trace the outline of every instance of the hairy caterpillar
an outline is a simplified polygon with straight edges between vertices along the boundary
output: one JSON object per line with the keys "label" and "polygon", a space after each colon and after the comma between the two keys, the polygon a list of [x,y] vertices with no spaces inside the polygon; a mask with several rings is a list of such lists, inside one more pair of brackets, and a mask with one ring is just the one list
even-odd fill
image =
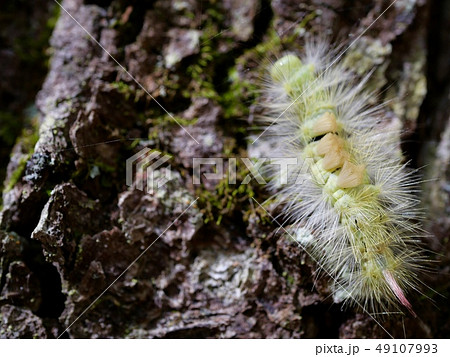
{"label": "hairy caterpillar", "polygon": [[[262,118],[266,125],[264,140],[270,145],[272,157],[297,158],[297,164],[290,167],[291,172],[286,185],[279,185],[280,173],[273,171],[270,186],[274,193],[274,201],[283,207],[283,214],[291,225],[292,231],[333,279],[332,287],[335,300],[352,304],[356,303],[368,311],[384,312],[404,306],[415,316],[412,306],[406,297],[408,291],[417,290],[420,282],[418,275],[426,260],[423,251],[418,245],[421,229],[417,221],[420,215],[414,191],[417,180],[405,167],[398,152],[398,131],[381,129],[377,124],[385,114],[383,106],[369,106],[370,94],[363,89],[371,74],[358,81],[348,68],[334,56],[326,43],[308,43],[305,48],[305,54],[301,59],[293,54],[287,54],[272,64],[264,104],[266,115]],[[303,232],[312,232],[312,238],[305,239]]]}

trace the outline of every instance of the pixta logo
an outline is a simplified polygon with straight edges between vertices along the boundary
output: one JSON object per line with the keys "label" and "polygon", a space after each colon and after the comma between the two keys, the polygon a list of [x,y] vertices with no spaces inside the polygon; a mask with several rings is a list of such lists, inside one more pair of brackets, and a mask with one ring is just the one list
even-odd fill
{"label": "pixta logo", "polygon": [[[211,182],[227,179],[230,185],[247,185],[253,180],[262,186],[269,182],[280,187],[286,185],[302,185],[307,177],[312,177],[318,182],[326,182],[320,170],[311,170],[314,166],[314,160],[310,158],[299,160],[295,158],[257,158],[253,159],[243,157],[239,158],[192,158],[192,182],[193,186],[202,184],[202,179]],[[172,179],[170,165],[165,163],[172,157],[155,150],[144,148],[126,161],[126,184],[139,190],[152,194]],[[241,181],[237,183],[237,173],[238,161],[240,161],[240,168],[245,167],[246,175]]]}
{"label": "pixta logo", "polygon": [[[133,186],[137,189],[152,194],[171,180],[171,172],[169,164],[162,167],[171,157],[156,150],[151,150],[148,148],[144,148],[134,155],[127,159],[126,164],[126,182],[127,186]],[[135,180],[132,179],[134,175]]]}

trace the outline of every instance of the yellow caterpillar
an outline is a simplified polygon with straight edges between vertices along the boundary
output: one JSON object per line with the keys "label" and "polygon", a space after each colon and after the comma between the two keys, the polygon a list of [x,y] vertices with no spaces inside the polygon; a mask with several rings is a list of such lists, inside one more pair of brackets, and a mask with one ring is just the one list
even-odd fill
{"label": "yellow caterpillar", "polygon": [[[413,190],[418,181],[407,171],[398,154],[397,132],[380,130],[377,124],[384,114],[382,106],[371,107],[367,104],[370,94],[362,90],[369,76],[357,81],[341,62],[331,60],[327,44],[308,44],[302,59],[293,54],[287,54],[272,65],[264,103],[266,114],[264,118],[268,127],[264,136],[271,146],[273,157],[296,158],[298,164],[292,168],[287,184],[280,187],[277,173],[273,172],[272,188],[276,202],[283,206],[283,213],[297,238],[318,261],[323,269],[333,277],[334,300],[356,303],[369,311],[387,311],[404,306],[415,316],[406,292],[418,288],[419,280],[417,274],[426,259],[417,244],[421,231],[417,219],[419,212]],[[311,232],[313,239],[302,239],[303,232]]]}

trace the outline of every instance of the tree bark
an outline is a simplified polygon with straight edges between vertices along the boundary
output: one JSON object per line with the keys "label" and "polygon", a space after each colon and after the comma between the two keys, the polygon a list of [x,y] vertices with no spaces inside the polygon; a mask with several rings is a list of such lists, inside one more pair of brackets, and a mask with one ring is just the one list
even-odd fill
{"label": "tree bark", "polygon": [[[51,58],[47,76],[36,98],[39,122],[20,136],[12,150],[5,181],[0,222],[0,336],[5,337],[132,338],[164,338],[215,337],[264,338],[387,337],[386,331],[396,337],[448,337],[450,330],[448,305],[441,296],[449,296],[448,272],[450,257],[449,234],[449,107],[448,4],[439,1],[399,0],[392,6],[390,1],[297,0],[153,1],[98,1],[65,0],[50,40]],[[263,64],[287,51],[301,52],[307,37],[324,37],[336,44],[352,45],[343,58],[358,75],[374,71],[368,86],[379,94],[373,104],[387,101],[392,125],[401,125],[404,155],[416,167],[427,165],[423,177],[437,179],[424,183],[423,205],[429,214],[423,224],[432,233],[424,243],[440,257],[425,282],[436,292],[424,289],[424,294],[431,297],[439,309],[418,294],[411,296],[418,317],[389,315],[377,322],[360,310],[334,303],[330,295],[329,280],[303,251],[276,231],[279,226],[254,204],[252,197],[263,203],[269,194],[253,180],[247,187],[238,185],[247,173],[238,162],[237,184],[228,184],[225,180],[193,185],[192,157],[246,157],[254,148],[248,147],[247,136],[255,133],[253,117],[258,114],[259,88],[266,72]],[[151,194],[137,189],[138,176],[131,187],[126,184],[126,160],[146,147],[170,156],[166,170],[155,170],[161,176],[170,173],[171,180]]]}

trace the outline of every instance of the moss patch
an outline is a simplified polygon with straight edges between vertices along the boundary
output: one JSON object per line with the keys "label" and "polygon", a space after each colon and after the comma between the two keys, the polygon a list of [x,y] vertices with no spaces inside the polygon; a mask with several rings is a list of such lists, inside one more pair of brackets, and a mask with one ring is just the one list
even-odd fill
{"label": "moss patch", "polygon": [[37,143],[39,136],[39,124],[37,118],[32,118],[27,126],[23,129],[21,134],[17,140],[16,145],[20,145],[22,156],[19,160],[16,168],[11,175],[7,183],[5,181],[4,190],[6,192],[10,191],[23,175],[27,162],[33,153],[36,142]]}
{"label": "moss patch", "polygon": [[17,167],[11,175],[10,179],[9,180],[5,185],[5,187],[4,191],[6,192],[10,191],[23,175],[26,165],[26,163],[30,157],[30,155],[26,155],[20,159]]}

